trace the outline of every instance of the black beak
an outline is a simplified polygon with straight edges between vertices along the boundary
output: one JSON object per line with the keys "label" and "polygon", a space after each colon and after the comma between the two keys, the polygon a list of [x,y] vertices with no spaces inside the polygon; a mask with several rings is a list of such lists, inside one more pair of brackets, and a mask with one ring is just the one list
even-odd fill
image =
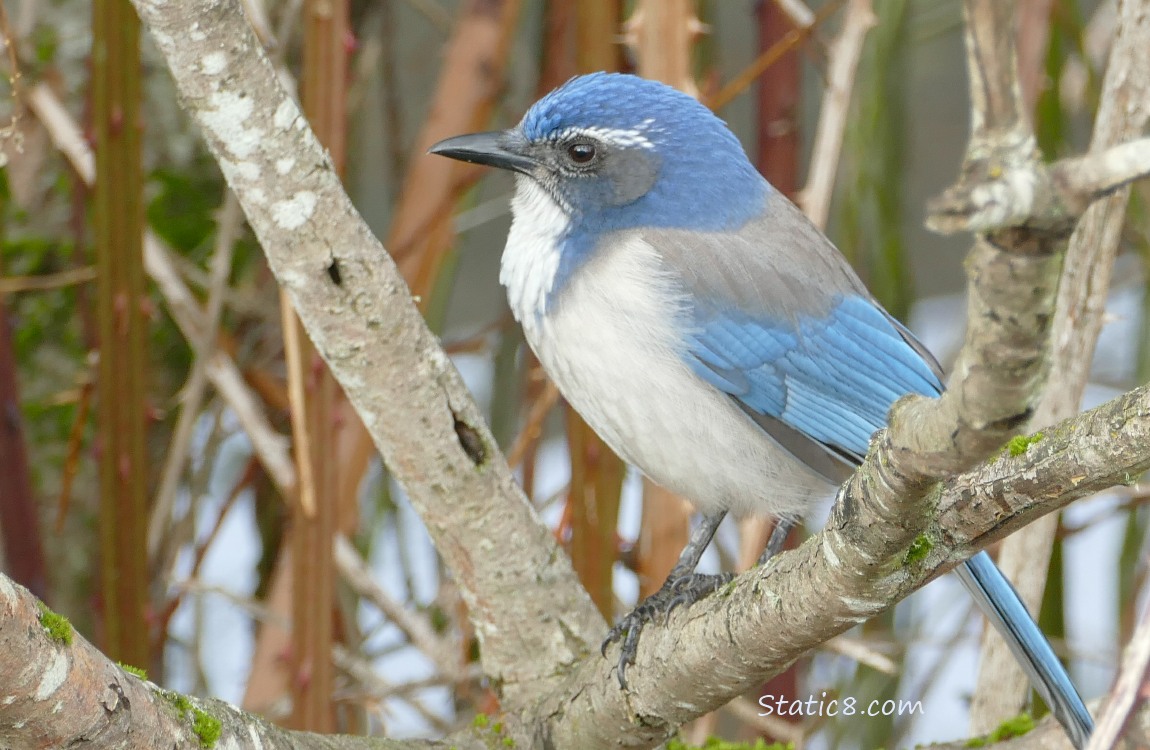
{"label": "black beak", "polygon": [[491,166],[530,175],[539,165],[536,161],[520,153],[517,147],[517,139],[507,131],[491,131],[454,137],[439,142],[431,147],[428,152],[467,162]]}

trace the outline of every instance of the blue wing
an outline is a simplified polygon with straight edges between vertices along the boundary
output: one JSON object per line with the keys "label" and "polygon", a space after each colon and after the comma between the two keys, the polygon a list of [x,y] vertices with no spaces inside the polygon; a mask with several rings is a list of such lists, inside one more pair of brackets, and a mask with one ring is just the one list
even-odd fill
{"label": "blue wing", "polygon": [[697,330],[688,343],[688,362],[699,376],[737,401],[750,414],[775,419],[845,460],[857,463],[865,455],[871,435],[885,424],[890,407],[901,396],[912,393],[934,396],[943,390],[935,364],[911,336],[869,298],[857,295],[838,296],[827,313],[780,319],[765,316],[753,317],[742,310],[695,310]]}
{"label": "blue wing", "polygon": [[942,392],[941,371],[929,353],[906,330],[877,305],[838,250],[781,194],[770,192],[761,217],[730,233],[646,229],[641,232],[652,247],[658,248],[669,277],[680,283],[692,332],[684,342],[684,357],[697,375],[732,398],[783,447],[832,481],[842,480],[842,464],[857,464],[865,455],[871,435],[885,424],[892,403],[909,392],[932,396]]}

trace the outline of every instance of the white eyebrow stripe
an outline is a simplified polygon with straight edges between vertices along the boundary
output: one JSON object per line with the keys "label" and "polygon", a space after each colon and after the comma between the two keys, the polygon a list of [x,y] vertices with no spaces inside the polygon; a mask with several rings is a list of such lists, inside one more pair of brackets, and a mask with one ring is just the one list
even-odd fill
{"label": "white eyebrow stripe", "polygon": [[580,135],[585,135],[622,148],[637,147],[648,149],[654,149],[654,143],[646,137],[647,127],[654,122],[652,118],[643,122],[640,128],[629,128],[581,127],[564,129],[555,136],[555,140],[563,140]]}

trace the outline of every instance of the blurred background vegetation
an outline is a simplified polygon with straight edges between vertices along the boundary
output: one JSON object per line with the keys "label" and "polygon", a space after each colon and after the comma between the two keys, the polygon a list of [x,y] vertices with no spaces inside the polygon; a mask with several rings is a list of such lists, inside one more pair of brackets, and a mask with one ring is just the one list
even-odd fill
{"label": "blurred background vegetation", "polygon": [[[4,37],[0,193],[0,560],[5,571],[61,612],[112,657],[148,669],[153,680],[179,690],[217,695],[299,728],[435,736],[499,708],[494,690],[479,675],[464,608],[414,515],[284,302],[222,178],[178,104],[165,67],[139,30],[127,0],[2,0]],[[964,238],[940,238],[922,229],[923,202],[953,180],[965,143],[968,117],[959,4],[942,0],[839,0],[806,6],[793,0],[244,0],[249,19],[341,170],[351,197],[400,265],[424,312],[488,413],[497,438],[608,619],[659,586],[686,538],[690,507],[632,475],[563,404],[523,345],[498,287],[498,261],[509,222],[510,178],[424,155],[439,137],[514,124],[533,100],[579,71],[624,70],[667,81],[700,97],[728,121],[764,174],[816,215],[886,306],[913,326],[945,363],[961,341]],[[940,580],[891,615],[869,623],[762,688],[763,694],[923,700],[921,714],[880,718],[783,720],[762,716],[754,694],[684,729],[686,738],[764,736],[822,747],[868,747],[964,737],[980,627],[966,599]],[[1089,697],[1104,690],[1144,589],[1145,492],[1137,486],[1076,507],[1064,520],[1042,618]],[[1084,148],[1114,24],[1113,2],[1030,0],[1018,4],[1021,77],[1043,149],[1050,158]],[[1145,380],[1150,356],[1143,333],[1147,221],[1136,191],[1112,301],[1114,317],[1098,352],[1093,402]],[[707,565],[736,567],[756,558],[768,525],[746,522],[725,527]],[[842,126],[822,132],[833,106],[828,88],[848,104]],[[831,181],[815,185],[807,170],[820,159],[831,167]]]}

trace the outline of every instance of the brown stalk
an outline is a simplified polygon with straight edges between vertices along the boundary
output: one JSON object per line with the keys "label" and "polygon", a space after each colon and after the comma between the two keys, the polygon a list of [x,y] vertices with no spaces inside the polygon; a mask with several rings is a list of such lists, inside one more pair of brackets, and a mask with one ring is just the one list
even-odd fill
{"label": "brown stalk", "polygon": [[0,293],[0,521],[4,566],[14,579],[27,587],[41,599],[49,592],[36,498],[33,491],[19,395],[16,354],[5,297]]}
{"label": "brown stalk", "polygon": [[[809,26],[794,28],[787,32],[778,40],[759,54],[756,59],[712,95],[703,99],[703,103],[713,110],[719,111],[748,88],[757,78],[804,42],[816,29],[840,7],[845,0],[833,0],[820,7]],[[765,3],[772,5],[776,3]]]}
{"label": "brown stalk", "polygon": [[23,292],[51,290],[73,285],[91,282],[96,279],[96,271],[94,267],[86,266],[55,273],[32,276],[25,276],[0,278],[0,295],[6,295]]}
{"label": "brown stalk", "polygon": [[542,56],[537,92],[540,95],[555,88],[579,72],[576,60],[580,47],[584,40],[577,37],[579,26],[579,17],[586,14],[589,8],[599,7],[600,2],[573,3],[562,0],[549,0],[546,4],[543,31]]}
{"label": "brown stalk", "polygon": [[579,579],[604,617],[610,619],[614,611],[613,569],[616,555],[615,540],[620,494],[626,466],[598,437],[573,409],[568,408],[566,416],[568,446],[571,463],[571,479],[568,491],[568,505],[571,531],[569,553]]}
{"label": "brown stalk", "polygon": [[524,462],[529,450],[537,444],[542,432],[543,423],[546,418],[559,399],[559,393],[557,388],[551,381],[547,381],[539,393],[530,402],[530,408],[523,427],[507,454],[509,466],[515,467]]}
{"label": "brown stalk", "polygon": [[148,477],[146,376],[147,301],[141,239],[143,231],[140,106],[139,22],[128,0],[97,0],[93,7],[92,90],[94,128],[96,136],[96,183],[93,199],[96,250],[99,357],[97,384],[97,450],[100,480],[101,583],[104,601],[104,632],[106,651],[111,657],[137,666],[150,664],[147,619],[149,577],[147,572],[146,537]]}
{"label": "brown stalk", "polygon": [[70,430],[62,473],[60,493],[57,502],[57,512],[53,531],[58,534],[62,532],[71,502],[72,488],[79,465],[83,446],[84,430],[86,426],[95,384],[87,377],[79,388],[76,413]]}

